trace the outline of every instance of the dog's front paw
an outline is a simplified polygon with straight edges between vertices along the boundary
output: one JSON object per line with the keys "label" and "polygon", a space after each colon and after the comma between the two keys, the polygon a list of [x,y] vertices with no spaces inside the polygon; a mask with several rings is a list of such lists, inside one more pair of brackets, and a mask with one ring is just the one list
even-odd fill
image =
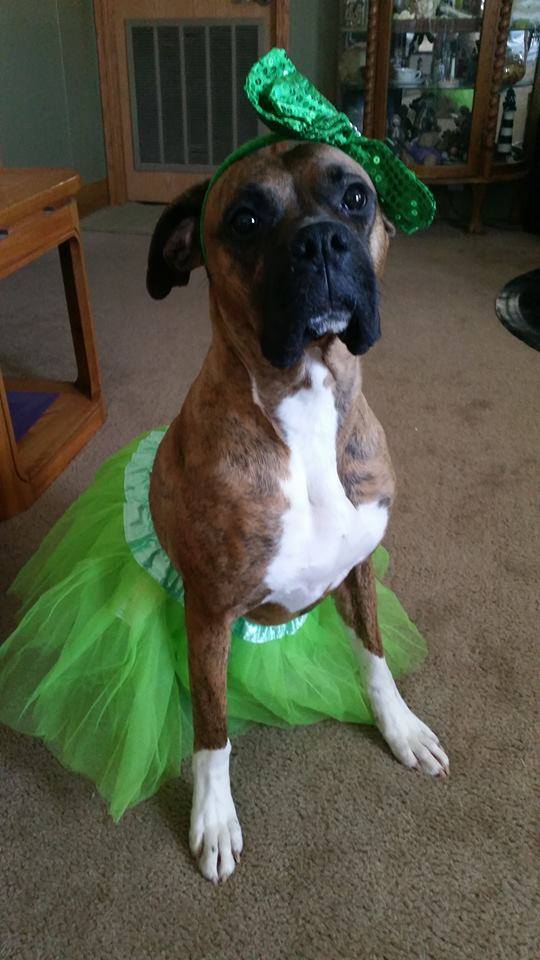
{"label": "dog's front paw", "polygon": [[441,778],[449,776],[449,761],[436,735],[410,709],[401,696],[384,658],[365,651],[364,657],[368,690],[373,711],[378,727],[395,757],[408,768],[420,770],[428,775]]}
{"label": "dog's front paw", "polygon": [[420,770],[425,774],[436,777],[447,777],[449,773],[449,760],[438,739],[431,729],[416,716],[398,694],[401,703],[383,711],[380,717],[376,715],[379,728],[395,757],[408,768]]}
{"label": "dog's front paw", "polygon": [[193,810],[190,833],[190,849],[197,862],[203,876],[215,884],[225,881],[233,872],[240,858],[243,843],[240,825],[231,798],[231,808],[225,815],[223,810],[218,810],[214,801],[204,804],[201,810]]}
{"label": "dog's front paw", "polygon": [[197,861],[202,875],[215,884],[225,881],[233,872],[239,860],[243,845],[242,834],[230,789],[229,766],[230,741],[225,748],[217,750],[199,750],[193,756],[194,791],[191,815],[190,838],[190,849]]}

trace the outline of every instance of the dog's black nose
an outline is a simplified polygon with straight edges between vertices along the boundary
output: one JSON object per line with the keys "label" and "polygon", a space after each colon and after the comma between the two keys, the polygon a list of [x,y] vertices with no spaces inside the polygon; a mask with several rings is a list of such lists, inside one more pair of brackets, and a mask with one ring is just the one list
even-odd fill
{"label": "dog's black nose", "polygon": [[334,221],[319,221],[302,226],[294,236],[291,245],[291,252],[294,259],[305,264],[309,263],[315,266],[321,265],[323,260],[335,260],[349,250],[349,237],[347,228],[343,225]]}

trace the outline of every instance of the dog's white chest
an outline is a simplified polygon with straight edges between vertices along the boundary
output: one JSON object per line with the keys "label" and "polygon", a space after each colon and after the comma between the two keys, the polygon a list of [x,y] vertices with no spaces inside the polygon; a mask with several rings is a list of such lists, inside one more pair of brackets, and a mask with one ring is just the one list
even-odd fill
{"label": "dog's white chest", "polygon": [[290,449],[290,472],[282,487],[290,505],[283,518],[283,530],[278,550],[267,572],[265,584],[271,593],[265,601],[276,603],[295,613],[314,603],[329,590],[337,587],[356,564],[367,558],[383,537],[387,522],[387,510],[374,501],[355,508],[347,497],[338,477],[336,455],[337,416],[332,390],[323,384],[328,371],[321,361],[312,361],[310,369],[311,385],[284,400],[279,406],[277,414]]}

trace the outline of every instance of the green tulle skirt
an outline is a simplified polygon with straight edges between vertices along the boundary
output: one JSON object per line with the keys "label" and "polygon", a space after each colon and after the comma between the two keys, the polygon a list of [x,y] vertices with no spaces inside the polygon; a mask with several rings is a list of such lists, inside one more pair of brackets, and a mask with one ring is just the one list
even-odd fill
{"label": "green tulle skirt", "polygon": [[[22,617],[16,630],[0,648],[0,722],[40,738],[65,766],[92,779],[117,820],[128,807],[152,795],[164,779],[178,775],[182,759],[191,753],[193,739],[182,584],[157,542],[148,510],[147,493],[151,466],[162,432],[156,431],[134,441],[102,465],[89,489],[67,510],[10,588],[22,601]],[[281,726],[312,723],[327,718],[356,723],[374,722],[346,628],[329,598],[311,612],[282,629],[262,628],[243,620],[233,630],[228,676],[228,718],[230,735],[241,733],[253,722]],[[379,618],[387,662],[395,676],[411,669],[425,657],[425,643],[393,593],[380,582],[387,565],[387,553],[380,547],[375,553]]]}

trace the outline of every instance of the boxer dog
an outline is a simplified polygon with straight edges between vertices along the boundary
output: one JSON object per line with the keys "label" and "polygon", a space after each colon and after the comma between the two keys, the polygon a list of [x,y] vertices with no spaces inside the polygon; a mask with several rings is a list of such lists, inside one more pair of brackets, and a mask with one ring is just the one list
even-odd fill
{"label": "boxer dog", "polygon": [[[332,592],[358,655],[376,723],[395,756],[406,766],[439,778],[448,775],[448,760],[435,734],[413,714],[400,695],[386,663],[377,622],[375,587],[370,555],[384,535],[394,494],[394,476],[383,431],[362,394],[360,358],[380,337],[377,289],[393,228],[381,213],[372,181],[355,160],[327,145],[301,144],[281,153],[258,152],[234,163],[211,187],[203,224],[213,336],[209,352],[181,410],[160,444],[151,479],[150,506],[159,540],[184,581],[194,728],[194,788],[189,845],[203,875],[216,884],[231,875],[242,851],[242,835],[230,789],[226,699],[227,665],[232,623],[243,615],[260,624],[280,624],[307,611]],[[198,224],[207,182],[188,190],[164,211],[150,243],[147,290],[157,300],[188,282],[191,270],[203,264]]]}

